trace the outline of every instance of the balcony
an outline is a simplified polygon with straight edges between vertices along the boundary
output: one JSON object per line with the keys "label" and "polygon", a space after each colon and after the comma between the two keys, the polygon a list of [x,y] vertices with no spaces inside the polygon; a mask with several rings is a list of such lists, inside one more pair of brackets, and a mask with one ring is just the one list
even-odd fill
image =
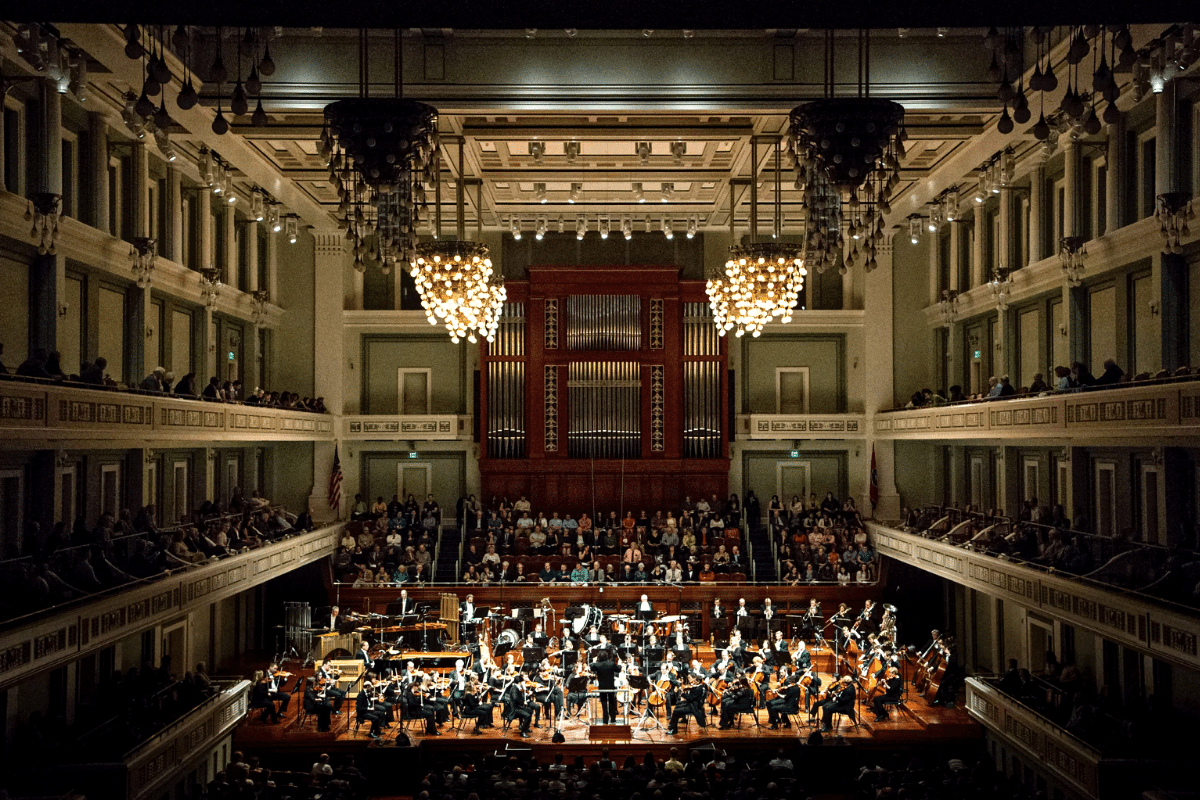
{"label": "balcony", "polygon": [[1157,658],[1200,670],[1200,615],[1197,611],[1128,590],[988,555],[946,542],[939,541],[869,521],[867,527],[878,554],[899,560],[981,592],[1032,609],[1150,654]]}
{"label": "balcony", "polygon": [[1147,436],[1195,436],[1200,434],[1200,380],[1153,382],[1093,391],[975,402],[955,405],[880,413],[874,416],[875,437],[887,439],[952,440],[975,439],[1055,439],[1066,442],[1077,438],[1092,443],[1104,440],[1131,442],[1144,441]]}
{"label": "balcony", "polygon": [[217,693],[123,755],[118,762],[70,764],[55,768],[55,783],[71,784],[86,792],[88,797],[103,800],[133,800],[162,796],[186,772],[205,759],[232,733],[247,712],[251,682],[246,679],[223,685]]}
{"label": "balcony", "polygon": [[0,689],[119,642],[123,638],[177,618],[189,611],[243,591],[287,573],[303,565],[333,554],[342,528],[341,524],[298,535],[217,561],[210,561],[166,578],[100,598],[82,601],[67,609],[47,612],[30,621],[17,621],[0,635]]}
{"label": "balcony", "polygon": [[341,438],[351,440],[389,440],[400,439],[416,441],[453,441],[470,439],[473,435],[472,419],[469,415],[434,414],[430,415],[363,415],[342,417]]}
{"label": "balcony", "polygon": [[69,440],[74,447],[78,442],[179,441],[299,441],[332,440],[334,436],[334,417],[327,415],[233,403],[220,403],[178,399],[165,395],[52,382],[5,379],[0,382],[0,430],[6,439],[36,442],[59,439]]}
{"label": "balcony", "polygon": [[1133,797],[1162,773],[1149,762],[1137,759],[1111,758],[985,681],[969,677],[966,682],[967,711],[994,735],[1035,763],[1045,772],[1077,793],[1102,800]]}
{"label": "balcony", "polygon": [[737,439],[761,441],[802,439],[811,440],[837,440],[865,437],[867,429],[865,414],[815,414],[799,415],[777,414],[752,414],[737,416]]}

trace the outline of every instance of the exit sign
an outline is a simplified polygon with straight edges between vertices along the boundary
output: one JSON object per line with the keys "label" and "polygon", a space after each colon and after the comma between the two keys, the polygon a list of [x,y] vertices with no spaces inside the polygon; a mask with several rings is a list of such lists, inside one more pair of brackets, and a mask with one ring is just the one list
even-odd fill
{"label": "exit sign", "polygon": [[230,361],[234,361],[236,360],[236,356],[234,351],[229,351],[228,354],[228,360]]}
{"label": "exit sign", "polygon": [[981,357],[981,351],[979,350],[975,350],[974,353],[974,358],[976,359],[980,359]]}
{"label": "exit sign", "polygon": [[409,451],[408,454],[408,458],[411,459],[417,459],[419,456],[418,452],[414,451]]}
{"label": "exit sign", "polygon": [[799,451],[797,450],[791,450],[790,453],[790,457],[793,458],[798,458],[799,456]]}

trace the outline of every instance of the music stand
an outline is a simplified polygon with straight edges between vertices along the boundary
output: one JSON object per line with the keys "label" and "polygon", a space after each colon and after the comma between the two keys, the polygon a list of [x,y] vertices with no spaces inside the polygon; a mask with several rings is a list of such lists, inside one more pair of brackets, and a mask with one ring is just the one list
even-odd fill
{"label": "music stand", "polygon": [[561,658],[560,665],[565,672],[569,669],[573,669],[578,659],[578,652],[574,650],[562,650],[557,655]]}
{"label": "music stand", "polygon": [[690,667],[692,656],[692,649],[684,647],[686,648],[673,648],[676,658],[676,662],[682,667]]}
{"label": "music stand", "polygon": [[535,670],[540,662],[545,656],[545,648],[541,646],[535,646],[531,647],[527,646],[521,650],[524,661],[523,669]]}
{"label": "music stand", "polygon": [[578,720],[588,708],[588,702],[587,698],[588,690],[588,675],[582,676],[574,676],[570,678],[567,683],[567,694],[583,694],[585,697],[584,701],[579,707],[574,717],[568,715],[567,720]]}
{"label": "music stand", "polygon": [[520,608],[514,610],[513,617],[521,624],[521,635],[523,639],[526,634],[526,626],[533,621],[533,608]]}
{"label": "music stand", "polygon": [[648,648],[643,651],[643,660],[647,667],[647,670],[651,670],[663,661],[664,655],[664,649],[659,646],[654,648]]}
{"label": "music stand", "polygon": [[[650,685],[648,677],[643,675],[629,677],[630,695],[631,699],[635,691],[642,691],[646,693],[646,704],[635,727],[630,734],[649,729],[663,730],[663,726],[658,719],[650,702]],[[626,719],[628,719],[628,703],[626,703]]]}

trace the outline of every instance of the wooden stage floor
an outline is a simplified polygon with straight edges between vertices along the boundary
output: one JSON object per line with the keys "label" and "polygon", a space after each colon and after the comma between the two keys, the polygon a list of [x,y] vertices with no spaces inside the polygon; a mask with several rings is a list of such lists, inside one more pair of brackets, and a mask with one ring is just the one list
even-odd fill
{"label": "wooden stage floor", "polygon": [[[412,743],[434,757],[461,752],[481,753],[510,749],[586,754],[608,747],[612,754],[641,754],[648,750],[664,753],[671,747],[689,749],[697,746],[787,748],[803,742],[818,726],[808,724],[804,710],[790,728],[769,729],[767,709],[758,710],[758,727],[750,715],[743,717],[740,727],[719,731],[715,715],[703,729],[693,719],[674,736],[665,733],[666,719],[660,714],[661,728],[652,725],[640,731],[636,714],[628,720],[631,731],[601,736],[583,720],[566,719],[560,727],[566,742],[552,743],[553,730],[544,718],[540,728],[531,729],[531,738],[519,737],[515,723],[510,731],[503,731],[499,707],[494,712],[494,727],[473,734],[473,720],[467,720],[459,731],[453,720],[441,727],[439,736],[425,734],[423,720],[406,723],[404,730]],[[875,722],[869,706],[859,704],[857,726],[842,717],[826,741],[840,737],[846,744],[871,748],[959,744],[981,740],[981,728],[969,715],[960,701],[955,708],[934,707],[912,690],[903,706],[894,708],[888,721]],[[342,714],[333,717],[330,732],[317,732],[315,716],[300,723],[301,695],[294,695],[281,724],[260,723],[258,712],[253,712],[235,733],[236,746],[257,752],[299,750],[348,753],[383,747],[396,747],[396,733],[402,729],[398,719],[377,743],[370,738],[366,724],[355,732],[353,699],[346,700]],[[825,667],[833,660],[825,653],[817,655],[818,666]],[[701,653],[702,664],[712,663],[711,653]],[[831,675],[823,668],[820,676],[827,684]],[[595,700],[590,702],[598,715]]]}

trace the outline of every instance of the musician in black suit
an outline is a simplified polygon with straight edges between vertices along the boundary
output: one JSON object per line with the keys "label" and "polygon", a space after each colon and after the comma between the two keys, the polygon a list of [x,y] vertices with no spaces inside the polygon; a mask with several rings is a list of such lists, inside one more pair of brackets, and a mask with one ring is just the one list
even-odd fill
{"label": "musician in black suit", "polygon": [[654,620],[654,614],[653,605],[646,594],[642,594],[637,606],[637,618],[645,620]]}
{"label": "musician in black suit", "polygon": [[306,686],[303,697],[303,707],[306,713],[316,715],[318,720],[318,732],[327,732],[330,728],[330,722],[333,711],[333,705],[329,700],[321,698],[318,694],[315,681],[310,681]]}
{"label": "musician in black suit", "polygon": [[431,702],[427,703],[423,688],[414,683],[404,689],[403,698],[409,719],[425,719],[425,731],[427,735],[440,735],[436,725],[437,707]]}
{"label": "musician in black suit", "polygon": [[463,696],[460,713],[463,718],[473,718],[475,722],[473,733],[481,733],[481,727],[492,727],[494,704],[485,702],[480,698],[486,689],[481,682],[478,674],[472,673]]}
{"label": "musician in black suit", "polygon": [[694,717],[701,728],[706,727],[704,717],[704,701],[707,689],[693,673],[689,678],[689,685],[684,691],[680,700],[675,706],[670,716],[667,733],[673,735],[677,735],[677,728],[679,721],[690,715]]}
{"label": "musician in black suit", "polygon": [[831,718],[834,713],[841,713],[849,716],[853,720],[856,692],[855,687],[850,676],[842,676],[840,683],[830,688],[830,699],[822,704],[822,722],[820,732],[831,732]]}
{"label": "musician in black suit", "polygon": [[781,723],[786,727],[790,727],[790,723],[782,718],[782,714],[795,715],[799,714],[799,705],[802,692],[802,688],[787,672],[787,667],[782,667],[780,671],[780,677],[782,689],[777,697],[767,701],[767,706],[771,729],[776,731]]}
{"label": "musician in black suit", "polygon": [[465,623],[473,620],[475,615],[476,609],[473,594],[468,594],[463,602],[460,603],[460,620]]}
{"label": "musician in black suit", "polygon": [[374,693],[372,681],[364,681],[362,689],[356,697],[356,721],[360,724],[365,721],[370,722],[370,736],[376,740],[380,738],[379,732],[384,719],[384,712],[375,701],[373,697]]}
{"label": "musician in black suit", "polygon": [[408,594],[406,589],[402,589],[400,599],[394,602],[394,607],[399,615],[410,615],[416,613],[416,606],[415,602],[408,598]]}
{"label": "musician in black suit", "polygon": [[744,678],[739,679],[738,683],[726,691],[721,699],[720,729],[725,730],[731,729],[734,725],[735,714],[753,711],[754,699],[753,692]]}
{"label": "musician in black suit", "polygon": [[317,618],[326,624],[320,627],[326,627],[330,632],[337,633],[345,633],[354,628],[356,624],[353,620],[348,619],[345,615],[341,614],[340,609],[337,605],[333,605],[328,609],[328,614]]}
{"label": "musician in black suit", "polygon": [[529,738],[533,710],[527,701],[525,689],[519,677],[506,694],[508,705],[507,716],[510,720],[515,719],[519,720],[519,735],[523,738]]}
{"label": "musician in black suit", "polygon": [[748,607],[744,598],[740,598],[734,613],[736,627],[743,637],[753,636],[755,622]]}
{"label": "musician in black suit", "polygon": [[356,659],[365,662],[364,670],[369,671],[373,670],[375,666],[375,660],[371,658],[369,651],[369,644],[367,641],[363,641],[360,649],[356,654]]}
{"label": "musician in black suit", "polygon": [[277,665],[273,664],[269,667],[267,674],[269,682],[269,697],[271,701],[279,703],[279,716],[285,715],[290,701],[290,695],[282,690],[283,685],[286,681],[287,676],[281,673]]}
{"label": "musician in black suit", "polygon": [[713,638],[719,637],[723,639],[728,629],[728,623],[724,607],[722,606],[720,598],[716,598],[710,612],[710,628]]}
{"label": "musician in black suit", "polygon": [[457,710],[461,707],[467,688],[467,684],[469,673],[465,668],[465,663],[461,658],[455,661],[455,667],[449,676],[451,691],[449,702],[450,707]]}
{"label": "musician in black suit", "polygon": [[903,691],[903,682],[896,667],[888,667],[884,683],[885,687],[885,693],[872,699],[872,709],[875,714],[875,721],[879,722],[888,719],[889,715],[884,706],[889,705],[895,705],[900,702]]}
{"label": "musician in black suit", "polygon": [[812,653],[808,650],[804,640],[800,639],[797,645],[797,649],[792,657],[793,662],[797,671],[801,673],[808,671],[812,665]]}
{"label": "musician in black suit", "polygon": [[337,687],[338,672],[331,666],[330,659],[326,658],[318,669],[315,677],[324,679],[327,687],[322,691],[326,698],[330,701],[334,714],[340,714],[341,707],[346,697],[346,692]]}
{"label": "musician in black suit", "polygon": [[782,632],[782,620],[779,618],[770,598],[764,598],[760,616],[757,623],[758,638],[772,639],[775,632]]}
{"label": "musician in black suit", "polygon": [[596,677],[599,691],[603,724],[610,724],[615,722],[618,715],[615,688],[615,680],[620,666],[613,660],[611,652],[606,649],[600,649],[598,658],[591,662],[591,668]]}

